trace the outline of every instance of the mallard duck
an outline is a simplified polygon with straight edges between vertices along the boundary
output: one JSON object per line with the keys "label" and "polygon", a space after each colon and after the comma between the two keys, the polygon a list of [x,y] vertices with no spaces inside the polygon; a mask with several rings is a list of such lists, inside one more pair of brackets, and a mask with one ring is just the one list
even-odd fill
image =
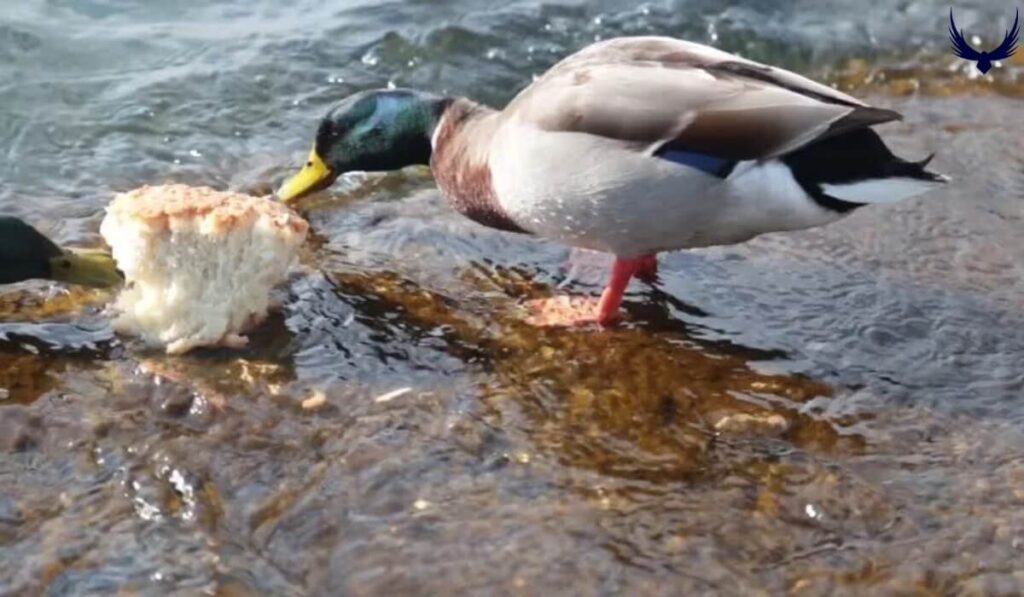
{"label": "mallard duck", "polygon": [[917,195],[948,180],[925,169],[930,159],[909,162],[894,155],[870,127],[902,118],[896,111],[876,107],[787,70],[762,64],[705,45],[664,37],[624,37],[596,43],[562,60],[498,111],[464,98],[441,97],[414,90],[396,89],[361,91],[336,104],[321,121],[307,164],[278,190],[279,198],[288,203],[331,185],[338,176],[349,171],[386,171],[416,164],[429,164],[439,187],[456,210],[481,224],[506,231],[538,235],[577,247],[614,254],[609,283],[598,301],[563,314],[579,322],[610,323],[617,318],[626,284],[635,276],[649,278],[655,274],[657,252],[742,242],[764,233],[803,229],[832,223],[865,205],[890,202]]}
{"label": "mallard duck", "polygon": [[0,217],[0,284],[14,283],[32,279],[46,279],[93,287],[112,287],[120,284],[122,279],[111,256],[100,251],[76,249],[62,249],[33,227],[21,220],[13,217]]}

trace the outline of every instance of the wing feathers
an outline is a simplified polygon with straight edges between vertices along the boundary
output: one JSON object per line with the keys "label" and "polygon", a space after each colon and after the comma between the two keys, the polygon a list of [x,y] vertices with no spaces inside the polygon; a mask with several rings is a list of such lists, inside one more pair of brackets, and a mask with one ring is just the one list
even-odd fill
{"label": "wing feathers", "polygon": [[638,151],[653,152],[665,148],[702,153],[733,160],[766,159],[794,150],[818,138],[900,118],[896,112],[870,107],[850,96],[796,74],[750,61],[704,45],[661,37],[618,38],[593,45],[563,60],[514,99],[505,110],[505,116],[548,130],[585,133],[625,143]]}

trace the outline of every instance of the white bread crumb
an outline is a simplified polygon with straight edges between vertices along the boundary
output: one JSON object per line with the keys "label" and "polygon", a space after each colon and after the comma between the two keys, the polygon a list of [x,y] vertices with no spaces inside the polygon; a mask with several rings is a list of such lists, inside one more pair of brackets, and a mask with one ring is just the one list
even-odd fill
{"label": "white bread crumb", "polygon": [[168,354],[179,354],[201,346],[244,346],[248,339],[242,333],[263,321],[268,311],[270,289],[284,280],[308,231],[308,224],[286,206],[268,199],[179,184],[143,187],[117,196],[109,206],[100,230],[127,282],[117,301],[115,328],[120,332],[139,336],[150,346],[164,346]]}
{"label": "white bread crumb", "polygon": [[327,395],[322,390],[314,390],[309,397],[302,401],[301,405],[303,409],[310,410],[318,408],[327,403]]}

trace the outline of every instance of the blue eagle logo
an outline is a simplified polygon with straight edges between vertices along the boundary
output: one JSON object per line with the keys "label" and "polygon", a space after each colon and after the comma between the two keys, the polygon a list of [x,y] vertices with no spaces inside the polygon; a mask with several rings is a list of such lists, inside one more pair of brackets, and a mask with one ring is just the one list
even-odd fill
{"label": "blue eagle logo", "polygon": [[1018,9],[1012,28],[1007,31],[1001,44],[992,51],[979,51],[973,48],[965,39],[962,30],[958,30],[953,17],[953,12],[951,7],[950,14],[949,34],[954,53],[961,58],[977,62],[976,66],[981,73],[987,73],[992,67],[992,62],[1008,58],[1016,52],[1019,34],[1019,11]]}

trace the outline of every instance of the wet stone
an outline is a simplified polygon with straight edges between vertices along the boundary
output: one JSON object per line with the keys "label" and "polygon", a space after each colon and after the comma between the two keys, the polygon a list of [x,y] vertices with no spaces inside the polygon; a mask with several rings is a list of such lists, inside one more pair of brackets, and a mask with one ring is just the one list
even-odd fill
{"label": "wet stone", "polygon": [[1009,597],[1021,595],[1024,591],[1024,573],[1015,573],[1011,574],[990,572],[976,576],[962,583],[956,594],[966,597]]}
{"label": "wet stone", "polygon": [[157,388],[154,394],[154,398],[157,402],[159,411],[163,414],[175,418],[182,418],[188,415],[192,407],[196,397],[193,393],[183,388],[169,385],[164,385]]}
{"label": "wet stone", "polygon": [[92,549],[96,545],[91,541],[75,541],[70,543],[64,544],[57,548],[56,554],[60,561],[65,565],[69,565],[80,559]]}
{"label": "wet stone", "polygon": [[42,417],[29,411],[27,407],[11,406],[0,409],[0,450],[11,453],[29,451],[37,448],[45,436]]}
{"label": "wet stone", "polygon": [[13,498],[4,495],[0,495],[0,525],[18,525],[24,522],[25,517],[20,506]]}

